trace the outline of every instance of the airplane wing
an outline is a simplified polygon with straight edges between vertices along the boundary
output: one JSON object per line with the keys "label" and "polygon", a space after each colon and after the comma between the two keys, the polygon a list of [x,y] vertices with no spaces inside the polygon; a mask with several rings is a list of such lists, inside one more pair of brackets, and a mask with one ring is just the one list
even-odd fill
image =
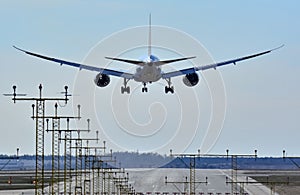
{"label": "airplane wing", "polygon": [[190,68],[180,70],[166,73],[163,73],[162,78],[164,78],[164,79],[178,76],[183,75],[194,73],[197,71],[201,71],[213,68],[215,69],[218,67],[230,64],[232,64],[236,65],[237,62],[253,58],[269,53],[280,48],[284,46],[285,45],[280,45],[282,46],[273,49],[258,53],[242,57],[231,60],[229,60],[217,63],[201,66]]}
{"label": "airplane wing", "polygon": [[80,70],[83,69],[91,71],[93,71],[108,75],[120,77],[128,79],[133,79],[133,74],[120,71],[113,70],[109,69],[101,68],[96,67],[82,64],[68,61],[63,60],[50,57],[27,51],[19,48],[15,46],[13,46],[14,48],[18,50],[26,53],[26,54],[34,56],[40,58],[50,61],[58,63],[61,65],[63,65],[63,64],[79,68]]}

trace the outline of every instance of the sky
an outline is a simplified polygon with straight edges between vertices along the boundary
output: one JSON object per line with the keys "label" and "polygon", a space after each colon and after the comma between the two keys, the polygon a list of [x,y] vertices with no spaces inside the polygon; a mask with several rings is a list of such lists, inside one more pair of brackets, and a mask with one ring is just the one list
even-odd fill
{"label": "sky", "polygon": [[[43,83],[43,96],[48,97],[59,96],[65,85],[69,86],[70,92],[74,95],[71,102],[65,107],[59,107],[59,113],[66,115],[77,114],[76,105],[81,104],[82,121],[71,122],[74,128],[86,128],[86,119],[91,118],[91,134],[82,136],[93,137],[96,130],[100,131],[100,142],[105,140],[108,146],[116,151],[130,151],[153,152],[168,154],[170,149],[177,153],[196,153],[198,149],[206,153],[223,154],[228,148],[232,154],[252,154],[256,148],[260,156],[281,156],[283,149],[291,156],[299,156],[299,139],[300,93],[299,89],[300,77],[299,54],[300,48],[299,1],[262,1],[256,0],[247,2],[234,0],[224,1],[131,1],[104,1],[100,0],[82,1],[32,1],[2,0],[0,3],[0,19],[1,23],[0,40],[0,93],[12,93],[12,85],[17,85],[17,93],[27,93],[29,97],[38,96],[38,84]],[[151,12],[152,18],[152,30],[153,52],[162,59],[186,56],[198,56],[195,60],[163,67],[166,71],[226,60],[274,48],[284,44],[283,48],[261,57],[239,63],[235,66],[227,66],[201,73],[199,84],[192,88],[185,87],[181,77],[174,78],[175,95],[164,94],[165,80],[148,85],[149,92],[145,94],[141,93],[142,84],[129,81],[132,93],[128,95],[120,95],[123,80],[112,76],[110,85],[105,88],[97,88],[93,81],[97,73],[77,70],[71,67],[63,66],[28,56],[14,49],[13,45],[42,54],[72,61],[85,63],[100,67],[109,67],[115,69],[134,71],[134,67],[105,60],[104,56],[116,56],[136,59],[146,54],[148,17]],[[31,102],[18,102],[14,104],[8,97],[0,96],[0,134],[0,154],[14,154],[18,147],[21,154],[35,154],[35,129],[34,122],[31,118]],[[46,134],[46,153],[50,153],[50,134]],[[46,105],[47,113],[53,113],[54,102]]]}

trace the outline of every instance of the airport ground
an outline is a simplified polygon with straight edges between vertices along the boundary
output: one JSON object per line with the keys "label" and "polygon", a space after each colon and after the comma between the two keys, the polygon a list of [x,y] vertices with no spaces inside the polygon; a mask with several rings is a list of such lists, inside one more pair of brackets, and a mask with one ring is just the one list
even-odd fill
{"label": "airport ground", "polygon": [[[275,170],[269,171],[271,170],[265,170],[255,171],[251,170],[253,171],[243,171],[243,174],[250,177],[258,182],[265,183],[264,185],[266,185],[269,189],[273,189],[277,194],[282,195],[293,195],[300,194],[300,171],[290,170],[292,171],[284,170]],[[269,181],[266,183],[264,182]]]}
{"label": "airport ground", "polygon": [[[282,195],[299,194],[300,190],[300,172],[298,171],[263,170],[255,171],[254,170],[248,171],[238,171],[238,181],[244,181],[249,183],[243,183],[245,194],[262,195],[277,194]],[[189,169],[171,169],[128,169],[130,184],[135,188],[136,192],[155,194],[166,192],[170,194],[184,192],[184,188],[189,188],[185,185],[186,177],[189,177]],[[197,169],[195,181],[196,181],[196,194],[201,194],[220,195],[231,194],[231,184],[226,182],[226,178],[231,176],[231,170],[217,169]],[[0,172],[0,195],[8,194],[15,195],[13,194],[19,195],[34,194],[34,185],[32,181],[34,177],[34,172],[28,171],[9,171],[9,172]],[[166,175],[168,183],[165,183],[165,179]],[[206,176],[208,181],[206,184]]]}

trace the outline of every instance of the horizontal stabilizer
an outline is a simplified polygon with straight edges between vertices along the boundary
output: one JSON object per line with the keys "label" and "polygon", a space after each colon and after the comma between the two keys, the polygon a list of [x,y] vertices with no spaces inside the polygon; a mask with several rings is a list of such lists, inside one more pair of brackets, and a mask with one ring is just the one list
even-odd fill
{"label": "horizontal stabilizer", "polygon": [[137,65],[143,66],[142,65],[145,63],[143,61],[133,60],[119,58],[107,57],[104,58],[117,61],[119,61],[132,64]]}
{"label": "horizontal stabilizer", "polygon": [[[167,64],[176,62],[181,61],[187,60],[195,58],[195,56],[191,57],[187,57],[174,59],[159,61],[155,61],[151,62],[152,65],[159,66]],[[119,61],[132,64],[137,65],[143,66],[145,64],[149,62],[147,62],[135,60],[126,59],[118,58],[108,57],[104,57],[107,59],[118,61]]]}
{"label": "horizontal stabilizer", "polygon": [[181,61],[192,59],[197,57],[195,56],[193,56],[191,57],[178,58],[176,59],[166,60],[154,62],[155,65],[158,66],[167,64],[176,62]]}

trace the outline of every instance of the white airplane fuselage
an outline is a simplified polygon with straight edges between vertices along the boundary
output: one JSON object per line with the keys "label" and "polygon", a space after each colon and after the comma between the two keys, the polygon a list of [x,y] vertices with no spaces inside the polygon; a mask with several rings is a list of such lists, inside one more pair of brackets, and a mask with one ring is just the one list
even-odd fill
{"label": "white airplane fuselage", "polygon": [[143,65],[142,65],[136,69],[136,72],[133,77],[135,81],[145,83],[149,83],[158,81],[162,76],[162,72],[160,66],[156,66],[153,62],[155,62],[159,61],[158,57],[154,56],[155,55],[150,55],[143,59]]}

